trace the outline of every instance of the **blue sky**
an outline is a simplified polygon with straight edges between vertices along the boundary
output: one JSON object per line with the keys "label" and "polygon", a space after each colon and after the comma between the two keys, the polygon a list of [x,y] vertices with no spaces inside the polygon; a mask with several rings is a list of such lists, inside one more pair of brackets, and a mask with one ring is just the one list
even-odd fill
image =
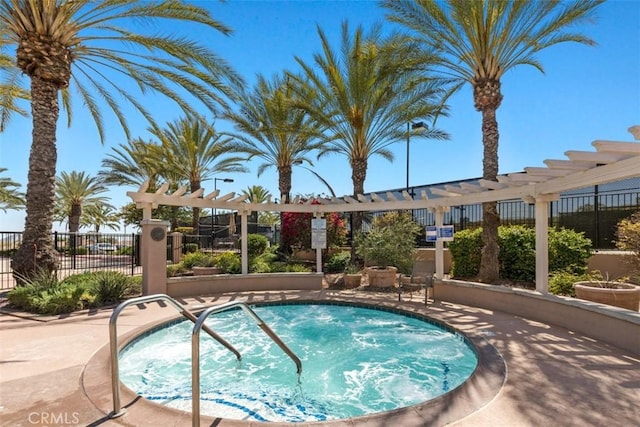
{"label": "blue sky", "polygon": [[[573,44],[554,46],[537,56],[546,71],[544,75],[532,67],[521,66],[510,71],[502,78],[503,103],[497,113],[500,135],[500,173],[517,172],[528,166],[542,166],[545,158],[562,159],[567,150],[593,150],[591,142],[597,139],[632,141],[628,128],[640,123],[640,0],[609,0],[598,9],[596,22],[579,28],[599,44],[595,47]],[[206,41],[217,54],[227,60],[251,85],[257,72],[270,76],[285,69],[297,71],[296,55],[308,62],[320,47],[316,24],[329,34],[337,50],[341,21],[348,20],[352,28],[361,23],[366,29],[375,22],[384,21],[384,12],[375,1],[362,0],[324,1],[244,1],[230,0],[224,3],[207,2],[214,16],[235,31],[230,37],[215,35]],[[441,119],[437,126],[451,134],[451,140],[438,142],[412,139],[410,149],[410,185],[418,185],[478,177],[482,172],[481,115],[473,109],[471,87],[466,87],[450,100],[450,117]],[[108,110],[103,110],[108,124],[106,142],[101,144],[95,126],[77,103],[72,127],[68,130],[62,117],[58,127],[58,155],[57,172],[85,171],[94,176],[100,169],[102,160],[112,147],[125,142],[125,137]],[[0,166],[9,169],[2,175],[21,183],[22,191],[26,191],[29,152],[31,143],[31,118],[15,118],[0,138]],[[376,157],[370,160],[365,187],[367,192],[404,187],[406,178],[406,141],[391,146],[397,159],[392,163]],[[275,196],[279,195],[276,170],[272,168],[257,178],[257,162],[247,164],[251,172],[244,174],[229,174],[219,177],[235,179],[233,183],[217,183],[222,192],[238,192],[252,185],[262,185]],[[350,194],[352,190],[349,165],[344,157],[332,156],[315,162],[315,170],[327,180],[338,195]],[[292,194],[327,193],[326,188],[308,171],[294,167]],[[144,101],[161,123],[180,117],[179,107],[154,97]],[[24,212],[0,212],[0,231],[21,231],[24,225]],[[116,208],[131,201],[125,193],[132,188],[112,187],[108,195]],[[142,119],[133,118],[132,135],[147,138],[146,125]],[[228,124],[218,120],[216,124],[220,131],[231,130]],[[213,182],[204,182],[205,193],[213,189]],[[66,226],[55,223],[54,228],[64,230]]]}

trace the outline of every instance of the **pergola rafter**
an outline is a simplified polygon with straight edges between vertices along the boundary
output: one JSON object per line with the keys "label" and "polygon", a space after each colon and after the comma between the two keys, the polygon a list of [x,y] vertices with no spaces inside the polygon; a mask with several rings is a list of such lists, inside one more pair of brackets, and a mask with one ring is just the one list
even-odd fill
{"label": "pergola rafter", "polygon": [[[253,211],[313,213],[315,217],[332,212],[341,212],[430,209],[436,213],[436,226],[442,219],[442,213],[454,206],[519,199],[536,205],[536,281],[538,290],[547,291],[548,260],[546,235],[548,203],[558,198],[561,192],[640,176],[640,142],[597,140],[591,143],[596,151],[565,151],[567,159],[543,161],[547,167],[526,167],[523,172],[499,175],[496,181],[481,179],[472,184],[468,182],[427,187],[417,198],[403,190],[400,199],[395,193],[361,195],[325,198],[318,198],[316,203],[300,203],[298,195],[289,204],[273,203],[270,199],[263,203],[249,203],[244,196],[237,196],[233,192],[220,196],[217,190],[202,197],[203,188],[192,194],[186,194],[186,188],[182,187],[172,194],[167,194],[168,184],[163,184],[155,193],[147,193],[148,183],[143,183],[137,191],[127,192],[138,208],[143,209],[143,218],[150,219],[151,209],[161,205],[236,210],[243,216],[242,229],[242,242],[246,245],[246,215]],[[636,140],[640,140],[640,125],[629,127]],[[436,276],[442,278],[442,265],[438,265],[438,253],[436,259]],[[243,272],[246,272],[246,248],[243,247]]]}

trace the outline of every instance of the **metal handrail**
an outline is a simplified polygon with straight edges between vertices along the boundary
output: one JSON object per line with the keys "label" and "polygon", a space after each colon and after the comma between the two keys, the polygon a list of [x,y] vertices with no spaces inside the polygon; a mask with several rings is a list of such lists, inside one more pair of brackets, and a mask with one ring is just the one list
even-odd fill
{"label": "metal handrail", "polygon": [[[126,412],[121,406],[120,395],[119,367],[118,350],[117,321],[118,317],[123,310],[130,305],[156,301],[163,301],[167,302],[174,307],[186,318],[196,324],[197,318],[183,306],[175,300],[169,296],[164,294],[158,294],[134,298],[124,301],[115,308],[110,318],[109,324],[110,346],[111,374],[113,401],[113,412],[108,416],[111,418],[119,417]],[[235,354],[237,359],[241,361],[241,355],[234,347],[207,326],[202,324],[201,328],[221,344]]]}
{"label": "metal handrail", "polygon": [[222,312],[231,308],[238,306],[246,313],[255,320],[257,324],[296,364],[297,374],[300,375],[302,371],[302,365],[300,360],[254,311],[243,302],[234,301],[217,306],[211,307],[202,312],[195,323],[192,333],[192,427],[199,427],[200,423],[200,349],[199,342],[200,330],[203,326],[205,321],[210,314]]}

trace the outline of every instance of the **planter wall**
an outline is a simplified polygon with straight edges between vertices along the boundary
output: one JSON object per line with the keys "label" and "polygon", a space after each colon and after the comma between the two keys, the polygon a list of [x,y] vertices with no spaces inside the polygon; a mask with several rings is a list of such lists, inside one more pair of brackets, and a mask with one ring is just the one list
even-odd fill
{"label": "planter wall", "polygon": [[640,313],[609,306],[590,303],[579,299],[540,293],[536,291],[470,282],[451,280],[440,281],[436,280],[434,284],[434,299],[448,302],[510,313],[527,318],[557,325],[578,333],[598,339],[636,354],[640,356]]}
{"label": "planter wall", "polygon": [[183,297],[209,295],[230,292],[251,292],[295,290],[320,291],[322,287],[323,273],[253,273],[248,275],[236,274],[223,274],[208,276],[191,276],[166,278],[166,294],[174,298]]}
{"label": "planter wall", "polygon": [[221,269],[215,266],[211,267],[194,266],[192,269],[193,273],[195,276],[208,275],[214,275],[219,274],[221,273]]}
{"label": "planter wall", "polygon": [[358,287],[361,285],[361,281],[362,275],[358,273],[359,274],[346,274],[343,276],[344,282],[344,287],[348,289],[353,289]]}
{"label": "planter wall", "polygon": [[391,267],[384,268],[370,267],[366,269],[368,277],[369,285],[377,287],[391,287],[395,285],[396,281],[397,267]]}
{"label": "planter wall", "polygon": [[615,306],[635,311],[639,311],[640,307],[640,286],[636,286],[632,284],[622,283],[618,285],[621,288],[613,288],[599,287],[593,282],[578,282],[573,285],[576,293],[577,298],[599,303]]}

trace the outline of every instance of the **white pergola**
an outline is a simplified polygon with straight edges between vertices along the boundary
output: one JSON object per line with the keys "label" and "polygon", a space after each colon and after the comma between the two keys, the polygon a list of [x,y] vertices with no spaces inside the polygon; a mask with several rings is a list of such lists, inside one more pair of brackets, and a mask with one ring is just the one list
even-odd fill
{"label": "white pergola", "polygon": [[[186,185],[169,195],[167,183],[154,192],[147,192],[148,183],[143,184],[137,191],[127,192],[138,208],[143,210],[143,220],[150,220],[152,209],[160,205],[236,210],[241,216],[241,233],[242,273],[248,274],[247,242],[248,216],[252,211],[266,211],[311,213],[317,218],[332,212],[378,211],[428,209],[434,212],[436,226],[442,226],[444,213],[455,206],[514,199],[520,199],[535,206],[536,252],[536,290],[546,293],[548,288],[548,203],[558,199],[561,192],[640,176],[640,142],[598,140],[591,142],[596,151],[565,151],[567,159],[557,160],[544,160],[545,167],[528,167],[522,172],[497,176],[497,181],[479,180],[477,184],[465,183],[429,187],[414,198],[404,190],[400,199],[392,193],[336,197],[317,199],[320,204],[300,203],[297,197],[288,204],[281,204],[268,201],[264,203],[248,203],[245,196],[236,196],[234,192],[222,195],[218,190],[205,195],[203,188],[188,195]],[[442,279],[444,274],[443,241],[436,241],[436,279]],[[640,141],[640,124],[628,128],[636,141]],[[320,264],[320,250],[318,250],[318,264]]]}

